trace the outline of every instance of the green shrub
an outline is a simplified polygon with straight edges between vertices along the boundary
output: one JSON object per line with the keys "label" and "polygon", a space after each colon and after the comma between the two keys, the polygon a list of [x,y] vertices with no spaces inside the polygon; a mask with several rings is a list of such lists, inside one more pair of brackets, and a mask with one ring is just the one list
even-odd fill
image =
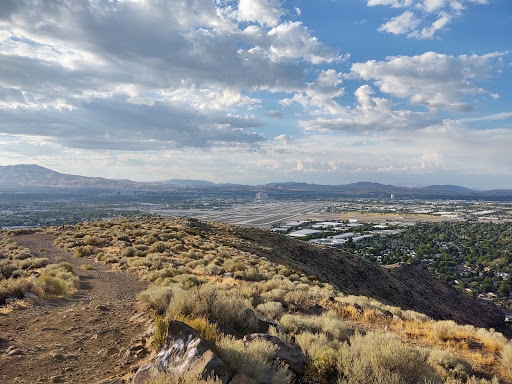
{"label": "green shrub", "polygon": [[455,356],[450,352],[445,350],[432,350],[429,355],[428,362],[441,376],[444,379],[459,379],[466,381],[472,372],[472,367],[470,363],[463,359]]}
{"label": "green shrub", "polygon": [[194,317],[204,317],[210,321],[215,323],[219,322],[240,332],[245,333],[257,330],[258,324],[241,319],[240,315],[243,310],[250,307],[250,303],[235,290],[222,290],[213,284],[205,284],[188,290],[177,288],[173,288],[173,295],[168,307],[167,312],[169,318],[174,318],[179,314],[188,315]]}
{"label": "green shrub", "polygon": [[283,306],[280,302],[271,301],[264,303],[260,304],[256,307],[258,311],[259,311],[269,318],[274,319],[278,317],[282,314],[283,310]]}
{"label": "green shrub", "polygon": [[50,264],[43,269],[40,276],[34,282],[36,288],[40,294],[49,296],[58,295],[56,296],[65,295],[71,295],[75,293],[79,285],[79,278],[74,274],[72,265],[68,263],[62,263],[58,264]]}
{"label": "green shrub", "polygon": [[27,278],[19,278],[15,279],[11,278],[12,279],[2,280],[0,282],[0,305],[4,302],[6,298],[11,297],[20,297],[26,292],[31,292],[33,288],[33,284],[31,280]]}
{"label": "green shrub", "polygon": [[167,244],[163,242],[159,241],[157,241],[150,246],[149,251],[149,252],[154,253],[160,253],[164,252],[167,248]]}
{"label": "green shrub", "polygon": [[137,296],[137,300],[148,304],[159,314],[163,314],[167,309],[172,298],[175,290],[171,287],[157,286],[150,286],[146,291],[140,292]]}
{"label": "green shrub", "polygon": [[275,352],[276,346],[269,342],[264,340],[255,340],[245,345],[242,340],[237,340],[230,336],[221,336],[218,340],[217,345],[221,358],[227,365],[234,374],[244,373],[258,382],[262,380],[265,374],[271,367],[271,363]]}
{"label": "green shrub", "polygon": [[121,256],[126,257],[133,257],[135,254],[137,250],[135,248],[131,247],[126,247],[128,248],[124,248],[121,253]]}
{"label": "green shrub", "polygon": [[339,378],[338,384],[364,384],[368,383],[405,384],[424,384],[426,380],[437,384],[441,380],[427,363],[428,353],[407,346],[392,336],[371,332],[364,336],[357,334],[350,338],[350,343],[344,343],[340,350],[340,357],[338,361]]}
{"label": "green shrub", "polygon": [[326,333],[312,333],[307,331],[297,334],[295,337],[296,342],[304,353],[309,357],[309,363],[306,372],[306,376],[315,383],[330,383],[336,380],[337,372],[338,351],[342,343],[335,339],[330,338]]}
{"label": "green shrub", "polygon": [[152,337],[152,344],[155,350],[160,350],[164,346],[167,335],[167,331],[169,322],[165,318],[164,316],[156,315],[154,318],[154,329]]}
{"label": "green shrub", "polygon": [[229,259],[224,262],[223,266],[225,270],[232,272],[240,271],[244,271],[246,270],[246,266],[244,262],[242,260],[233,258],[234,259]]}

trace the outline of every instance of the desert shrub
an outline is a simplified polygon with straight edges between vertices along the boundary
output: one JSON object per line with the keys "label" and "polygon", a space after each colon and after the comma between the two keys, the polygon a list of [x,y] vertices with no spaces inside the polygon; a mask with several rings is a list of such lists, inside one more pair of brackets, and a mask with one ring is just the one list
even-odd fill
{"label": "desert shrub", "polygon": [[147,290],[140,292],[137,296],[137,300],[149,304],[158,314],[162,314],[166,311],[173,296],[174,292],[173,287],[159,286],[150,286]]}
{"label": "desert shrub", "polygon": [[503,349],[502,354],[501,352],[502,362],[503,366],[507,369],[509,376],[512,377],[512,344],[507,344]]}
{"label": "desert shrub", "polygon": [[494,379],[489,380],[482,378],[478,378],[474,376],[472,376],[466,381],[465,381],[458,379],[449,379],[444,382],[444,384],[500,384],[499,380],[495,377],[492,378]]}
{"label": "desert shrub", "polygon": [[215,264],[208,264],[205,268],[205,272],[209,275],[217,275],[220,273],[221,269]]}
{"label": "desert shrub", "polygon": [[96,247],[100,247],[103,246],[103,241],[98,238],[98,237],[90,235],[86,235],[82,240],[84,245],[88,245]]}
{"label": "desert shrub", "polygon": [[207,280],[198,277],[198,276],[191,274],[183,274],[175,277],[175,279],[185,287],[188,288],[198,286],[207,282]]}
{"label": "desert shrub", "polygon": [[339,352],[338,351],[342,343],[335,339],[330,338],[326,333],[313,333],[306,331],[295,335],[296,342],[304,353],[310,358],[306,372],[306,376],[315,383],[330,383],[335,381],[337,373],[337,364]]}
{"label": "desert shrub", "polygon": [[43,269],[40,276],[34,282],[36,288],[40,294],[52,296],[53,295],[70,295],[76,292],[79,285],[79,280],[73,271],[73,267],[68,263],[62,263],[58,264],[50,264]]}
{"label": "desert shrub", "polygon": [[264,303],[260,304],[255,308],[269,318],[274,319],[278,317],[282,314],[283,310],[283,305],[279,302],[271,301]]}
{"label": "desert shrub", "polygon": [[137,257],[132,257],[128,259],[128,265],[131,267],[151,267],[153,263],[153,261],[144,257],[145,258]]}
{"label": "desert shrub", "polygon": [[246,267],[243,261],[242,260],[233,258],[234,259],[229,259],[224,262],[223,267],[228,271],[232,272],[241,271],[245,271]]}
{"label": "desert shrub", "polygon": [[178,314],[173,320],[180,321],[188,325],[197,331],[202,338],[209,341],[214,345],[216,345],[217,339],[217,325],[208,321],[205,317],[194,317]]}
{"label": "desert shrub", "polygon": [[261,294],[261,298],[266,301],[283,301],[284,298],[288,291],[284,289],[275,288],[270,291]]}
{"label": "desert shrub", "polygon": [[76,247],[74,252],[73,257],[78,258],[87,256],[91,255],[94,251],[94,247],[90,245],[85,245],[87,246],[82,246]]}
{"label": "desert shrub", "polygon": [[124,248],[121,253],[121,256],[126,257],[131,257],[135,256],[135,254],[137,250],[135,248],[131,247],[126,247],[128,248]]}
{"label": "desert shrub", "polygon": [[432,350],[429,355],[428,362],[441,376],[444,379],[459,379],[466,381],[472,372],[472,367],[470,363],[463,359],[455,356],[450,352],[445,350]]}
{"label": "desert shrub", "polygon": [[22,249],[13,255],[13,259],[16,260],[24,260],[29,258],[32,256],[29,249]]}
{"label": "desert shrub", "polygon": [[335,311],[329,311],[324,313],[320,316],[307,316],[288,314],[282,316],[279,322],[285,329],[287,332],[298,333],[306,331],[316,333],[323,332],[337,338],[347,338],[349,331],[341,319],[339,319]]}
{"label": "desert shrub", "polygon": [[376,333],[369,333],[364,336],[360,334],[356,334],[350,339],[350,343],[344,343],[340,350],[340,357],[338,361],[339,384],[362,384],[371,383],[394,384],[423,384],[427,381],[434,383],[441,381],[434,371],[427,363],[428,353],[402,344],[398,339],[388,335]]}
{"label": "desert shrub", "polygon": [[163,242],[159,241],[157,241],[152,244],[149,249],[149,252],[154,253],[160,253],[164,252],[167,248],[167,244]]}
{"label": "desert shrub", "polygon": [[155,350],[159,350],[164,346],[167,335],[167,331],[169,322],[164,318],[166,317],[157,314],[154,318],[154,329],[152,337],[152,344]]}
{"label": "desert shrub", "polygon": [[237,340],[231,336],[222,336],[217,340],[217,345],[221,358],[227,365],[234,374],[244,373],[258,382],[262,380],[266,372],[271,368],[271,364],[276,347],[270,342],[263,340],[255,340],[245,344],[241,340]]}
{"label": "desert shrub", "polygon": [[247,319],[241,319],[240,315],[243,310],[250,307],[250,303],[235,290],[222,290],[212,284],[203,284],[203,285],[186,290],[178,288],[174,288],[173,296],[168,306],[167,313],[170,318],[174,318],[179,314],[187,315],[195,317],[204,317],[211,322],[218,322],[244,333],[257,330],[257,323],[247,321]]}
{"label": "desert shrub", "polygon": [[302,308],[307,304],[309,300],[309,296],[306,290],[296,289],[286,293],[284,300],[290,304],[294,309],[298,309]]}
{"label": "desert shrub", "polygon": [[33,290],[33,285],[31,280],[27,278],[19,278],[15,279],[0,280],[0,304],[4,303],[5,299],[9,297],[21,297],[25,292],[29,292]]}

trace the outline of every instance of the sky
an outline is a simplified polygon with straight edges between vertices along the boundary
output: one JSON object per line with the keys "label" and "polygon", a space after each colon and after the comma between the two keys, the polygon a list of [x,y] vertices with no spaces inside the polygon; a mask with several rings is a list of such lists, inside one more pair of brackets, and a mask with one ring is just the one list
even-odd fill
{"label": "sky", "polygon": [[178,179],[199,179],[222,183],[257,184],[292,181],[334,185],[365,181],[407,186],[453,184],[482,189],[512,188],[512,0],[46,0],[0,0],[0,165],[37,164],[64,173],[143,181]]}

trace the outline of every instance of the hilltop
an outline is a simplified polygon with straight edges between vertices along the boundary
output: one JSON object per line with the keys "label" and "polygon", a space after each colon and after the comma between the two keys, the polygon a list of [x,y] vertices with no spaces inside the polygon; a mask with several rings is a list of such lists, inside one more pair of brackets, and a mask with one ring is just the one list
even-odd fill
{"label": "hilltop", "polygon": [[[30,297],[30,290],[41,298],[37,301],[17,300],[2,308],[2,338],[0,342],[0,378],[5,381],[33,382],[35,378],[57,382],[76,382],[129,383],[136,372],[148,372],[165,340],[168,326],[167,348],[171,347],[173,331],[192,332],[224,360],[232,375],[245,374],[257,382],[294,383],[300,376],[305,383],[335,383],[337,377],[356,377],[338,358],[357,358],[354,348],[381,348],[371,343],[393,345],[389,359],[408,356],[403,362],[415,379],[430,377],[431,383],[489,383],[468,378],[473,375],[489,379],[495,375],[504,383],[511,383],[512,372],[507,373],[507,355],[512,349],[512,343],[494,328],[510,336],[510,329],[503,321],[503,314],[493,306],[480,304],[413,266],[402,264],[385,268],[370,263],[356,256],[302,242],[263,230],[188,219],[139,219],[108,221],[46,229],[3,232],[0,239],[1,301],[10,296]],[[283,341],[278,348],[280,355],[288,348],[286,366],[271,364],[275,347],[273,336]],[[382,374],[386,374],[386,364],[376,361]],[[263,340],[253,332],[270,333]],[[182,327],[183,321],[200,333]],[[58,344],[52,341],[59,334]],[[291,354],[298,359],[290,362]]]}

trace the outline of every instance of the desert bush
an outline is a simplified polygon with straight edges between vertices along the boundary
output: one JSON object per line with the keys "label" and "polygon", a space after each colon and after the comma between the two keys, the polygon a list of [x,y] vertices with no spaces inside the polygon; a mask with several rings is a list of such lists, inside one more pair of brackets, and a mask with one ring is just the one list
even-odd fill
{"label": "desert bush", "polygon": [[78,258],[87,256],[91,255],[94,251],[94,247],[90,245],[85,245],[87,246],[82,246],[76,247],[74,252],[73,257]]}
{"label": "desert bush", "polygon": [[242,260],[233,258],[234,259],[229,259],[224,262],[223,266],[227,271],[234,272],[239,271],[243,271],[247,268]]}
{"label": "desert bush", "polygon": [[154,318],[154,329],[152,337],[152,344],[155,350],[160,350],[164,346],[167,335],[167,331],[169,322],[167,321],[165,317],[157,314]]}
{"label": "desert bush", "polygon": [[126,257],[131,257],[135,256],[135,254],[137,250],[135,248],[131,247],[126,247],[128,248],[124,248],[121,253],[121,256]]}
{"label": "desert bush", "polygon": [[42,271],[40,276],[35,280],[34,285],[40,294],[49,296],[58,295],[56,296],[65,295],[71,295],[75,293],[79,285],[79,278],[74,274],[72,265],[68,263],[61,263],[59,264],[51,264],[46,266]]}
{"label": "desert bush", "polygon": [[19,278],[15,279],[0,280],[0,304],[4,303],[5,299],[9,297],[20,297],[26,292],[31,292],[33,289],[33,284],[31,279],[25,278]]}
{"label": "desert bush", "polygon": [[270,291],[264,293],[260,295],[263,300],[268,301],[283,301],[285,296],[286,295],[288,291],[284,289],[275,288]]}
{"label": "desert bush", "polygon": [[180,321],[188,325],[197,331],[202,338],[209,341],[214,345],[216,345],[217,339],[217,325],[208,321],[205,317],[195,317],[178,314],[173,320]]}
{"label": "desert bush", "polygon": [[15,253],[14,252],[13,259],[16,260],[24,260],[29,258],[32,257],[30,250],[26,249],[22,249]]}
{"label": "desert bush", "polygon": [[159,241],[157,241],[152,244],[149,249],[149,252],[154,253],[160,253],[165,252],[165,251],[167,248],[167,244],[163,242]]}
{"label": "desert bush", "polygon": [[307,355],[309,359],[306,375],[308,379],[316,383],[331,383],[335,381],[337,374],[337,365],[339,350],[341,346],[341,342],[335,339],[330,338],[326,333],[313,333],[306,331],[300,333],[295,336],[295,341],[300,347],[303,353]]}
{"label": "desert bush", "polygon": [[344,343],[340,350],[340,357],[338,361],[339,384],[362,384],[371,383],[394,384],[423,384],[427,381],[434,383],[439,383],[440,379],[432,368],[427,364],[428,353],[405,345],[391,336],[377,333],[369,333],[364,336],[359,333],[350,338],[350,343]]}
{"label": "desert bush", "polygon": [[217,342],[217,345],[221,358],[227,365],[234,374],[244,373],[258,382],[262,380],[266,372],[271,369],[271,364],[273,356],[275,352],[276,346],[269,342],[264,340],[255,340],[245,344],[241,340],[237,340],[231,336],[220,336]]}
{"label": "desert bush", "polygon": [[264,303],[260,304],[255,308],[269,318],[274,319],[278,317],[282,314],[283,310],[283,305],[279,302],[271,301]]}
{"label": "desert bush", "polygon": [[507,369],[509,375],[512,379],[512,344],[509,343],[504,347],[502,353],[501,351],[502,362],[503,366]]}
{"label": "desert bush", "polygon": [[286,293],[284,300],[290,304],[295,310],[302,308],[307,304],[309,300],[309,296],[307,291],[305,290],[300,289],[296,289]]}
{"label": "desert bush", "polygon": [[175,280],[182,284],[183,286],[187,288],[191,288],[197,286],[198,286],[207,282],[207,280],[201,278],[195,275],[191,274],[183,274],[175,277]]}
{"label": "desert bush", "polygon": [[444,379],[458,379],[466,381],[472,372],[472,367],[470,363],[463,359],[455,356],[450,352],[445,350],[432,350],[429,355],[428,362],[440,375]]}
{"label": "desert bush", "polygon": [[165,313],[174,294],[174,287],[158,286],[150,286],[147,290],[140,292],[137,296],[137,300],[148,304],[159,314]]}
{"label": "desert bush", "polygon": [[348,335],[348,330],[341,319],[339,319],[335,311],[329,311],[324,313],[320,316],[309,316],[286,314],[282,316],[279,322],[285,329],[287,332],[298,333],[306,331],[315,333],[324,332],[336,338],[346,338]]}
{"label": "desert bush", "polygon": [[180,314],[196,317],[204,317],[211,322],[219,322],[238,331],[244,333],[257,330],[257,325],[240,318],[240,315],[243,310],[250,307],[250,303],[245,299],[235,290],[222,290],[212,284],[203,284],[203,285],[186,290],[178,288],[174,288],[174,293],[167,310],[168,317],[173,318]]}
{"label": "desert bush", "polygon": [[101,240],[96,236],[91,235],[87,235],[83,237],[83,244],[87,246],[87,245],[95,247],[99,247],[103,246],[103,241]]}

